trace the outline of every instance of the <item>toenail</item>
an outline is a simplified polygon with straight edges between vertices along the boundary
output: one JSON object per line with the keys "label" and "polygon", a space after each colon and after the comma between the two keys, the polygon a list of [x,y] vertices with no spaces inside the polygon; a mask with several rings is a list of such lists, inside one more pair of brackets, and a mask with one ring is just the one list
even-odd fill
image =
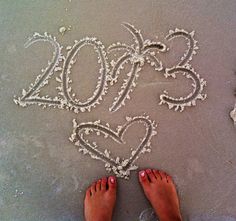
{"label": "toenail", "polygon": [[115,179],[116,178],[112,177],[111,176],[110,181],[113,185],[115,183]]}
{"label": "toenail", "polygon": [[140,175],[141,177],[145,177],[145,171],[140,171]]}
{"label": "toenail", "polygon": [[151,172],[151,170],[150,169],[145,170],[148,171],[146,172],[150,174]]}

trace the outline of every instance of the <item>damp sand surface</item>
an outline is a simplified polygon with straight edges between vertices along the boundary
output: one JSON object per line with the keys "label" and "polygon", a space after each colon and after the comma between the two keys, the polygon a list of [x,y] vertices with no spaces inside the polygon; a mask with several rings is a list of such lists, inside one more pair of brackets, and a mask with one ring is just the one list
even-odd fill
{"label": "damp sand surface", "polygon": [[[84,191],[90,183],[105,175],[114,174],[108,172],[103,161],[82,154],[73,142],[68,139],[73,132],[73,118],[79,125],[101,119],[100,124],[116,132],[117,126],[125,125],[127,121],[126,116],[148,116],[151,121],[157,123],[157,134],[151,138],[151,153],[141,154],[134,164],[140,168],[150,167],[165,170],[173,176],[179,190],[182,209],[185,218],[192,217],[196,220],[203,216],[220,221],[222,217],[231,220],[236,217],[234,184],[236,179],[235,125],[229,115],[234,106],[235,71],[236,50],[233,46],[236,40],[235,5],[233,1],[197,1],[180,2],[166,1],[160,2],[124,1],[74,1],[60,0],[56,2],[48,1],[33,2],[23,1],[18,2],[4,1],[0,3],[1,22],[0,53],[1,64],[0,77],[1,114],[0,121],[0,208],[2,220],[37,220],[83,220],[83,205]],[[63,56],[73,53],[80,41],[86,37],[99,39],[90,41],[90,45],[84,47],[74,56],[80,58],[71,66],[68,61],[67,70],[71,71],[69,77],[74,83],[66,98],[73,109],[57,108],[58,100],[50,107],[43,109],[44,105],[40,106],[33,104],[24,108],[15,104],[12,99],[24,96],[40,74],[49,73],[46,69],[57,59],[60,67],[50,79],[49,83],[40,88],[41,95],[47,99],[57,97],[59,92],[70,88],[60,88],[60,75],[63,69]],[[111,78],[105,85],[104,74],[100,69],[106,67],[105,60],[98,64],[98,60],[105,57],[102,51],[117,42],[135,47],[132,34],[122,25],[125,21],[141,31],[143,39],[161,43],[169,48],[167,52],[149,53],[147,61],[137,54],[128,58],[116,81],[110,86]],[[136,169],[129,174],[129,180],[119,179],[119,196],[113,220],[138,220],[149,205],[140,189]],[[126,159],[136,150],[145,134],[145,127],[141,124],[132,124],[124,135],[124,143],[114,142],[108,132],[107,137],[95,135],[87,139],[97,143],[99,149],[105,153],[106,149],[116,156]],[[192,70],[185,70],[188,74],[168,72],[164,68],[180,66],[190,57],[188,53],[184,55],[189,48],[195,48],[197,53],[190,62]],[[36,42],[25,49],[24,45],[35,32],[43,36],[45,32],[56,38],[62,49],[49,42]],[[178,37],[171,39],[167,37],[170,30],[177,28],[191,34],[194,29],[194,40],[198,41],[197,47],[192,40],[187,46],[188,39]],[[195,99],[200,94],[197,101],[184,106],[167,104],[173,100],[167,98],[183,98],[193,95]],[[124,55],[124,51],[115,51],[106,54],[108,66],[113,59],[113,66]],[[81,106],[87,101],[94,101],[90,97],[97,99],[97,95],[102,98],[99,103],[84,110]],[[134,90],[129,92],[126,86],[134,83],[137,87],[128,87]],[[164,91],[168,92],[167,96],[159,97]],[[98,41],[102,42],[105,48],[98,46]],[[187,78],[187,74],[199,77]],[[161,97],[165,103],[159,105]],[[92,47],[97,46],[98,54]],[[76,105],[72,104],[76,98]],[[130,82],[123,83],[131,78]]]}

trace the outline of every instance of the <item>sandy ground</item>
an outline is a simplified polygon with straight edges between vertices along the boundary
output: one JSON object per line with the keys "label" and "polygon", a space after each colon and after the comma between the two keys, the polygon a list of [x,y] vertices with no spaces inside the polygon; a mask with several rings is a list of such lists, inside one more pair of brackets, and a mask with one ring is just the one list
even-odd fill
{"label": "sandy ground", "polygon": [[[84,191],[90,183],[104,175],[108,176],[103,163],[81,154],[68,139],[72,131],[72,119],[76,118],[80,123],[99,119],[114,128],[125,123],[125,116],[137,116],[145,113],[158,123],[158,133],[152,140],[152,153],[141,155],[136,164],[141,168],[151,167],[165,170],[173,176],[179,191],[182,209],[185,219],[196,221],[201,220],[234,221],[236,217],[236,147],[235,127],[228,114],[236,102],[233,93],[236,86],[236,77],[234,73],[236,69],[236,0],[209,1],[189,1],[113,0],[86,1],[78,0],[42,0],[38,1],[22,0],[0,0],[0,59],[1,63],[0,76],[0,96],[1,100],[0,133],[0,207],[1,221],[68,221],[83,220],[83,205]],[[14,105],[13,96],[21,94],[21,90],[29,86],[51,58],[52,48],[48,44],[38,43],[26,49],[23,46],[28,37],[35,32],[43,33],[47,32],[56,37],[59,43],[65,47],[86,36],[94,36],[103,42],[106,47],[117,41],[132,45],[132,36],[121,26],[121,22],[129,22],[142,31],[144,38],[163,41],[169,30],[177,27],[190,31],[195,30],[195,36],[200,48],[191,63],[194,68],[208,83],[204,91],[209,97],[204,101],[197,101],[196,107],[187,107],[182,113],[171,110],[165,105],[159,106],[159,95],[165,90],[176,96],[184,95],[191,90],[191,82],[182,76],[175,79],[166,79],[147,64],[143,66],[137,86],[131,94],[131,99],[118,111],[114,113],[109,112],[109,108],[120,87],[125,76],[125,72],[120,75],[120,79],[116,85],[110,88],[100,105],[88,112],[76,114],[69,111],[50,108],[43,109],[35,105],[24,108]],[[114,216],[115,221],[131,221],[139,220],[140,213],[150,207],[138,183],[137,171],[133,171],[129,180],[119,179],[118,201]],[[90,48],[86,48],[81,51],[77,63],[73,66],[72,73],[75,82],[74,86],[81,100],[91,95],[96,83],[95,73],[98,69],[95,52]],[[119,146],[110,140],[102,140],[101,144],[114,151],[114,153],[126,157],[130,146],[137,145],[139,141],[138,131],[142,131],[142,127],[133,125],[125,137],[127,143]],[[170,43],[171,50],[164,56],[160,57],[167,66],[173,66],[181,56],[186,46],[183,41],[176,39]],[[42,90],[42,94],[56,95],[56,81],[52,78],[49,85]],[[62,36],[58,31],[61,26],[72,27]]]}

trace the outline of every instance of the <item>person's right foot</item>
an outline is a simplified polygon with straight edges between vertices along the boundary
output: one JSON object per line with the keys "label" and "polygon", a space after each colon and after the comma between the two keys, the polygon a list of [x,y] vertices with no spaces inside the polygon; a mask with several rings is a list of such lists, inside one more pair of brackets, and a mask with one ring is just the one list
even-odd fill
{"label": "person's right foot", "polygon": [[156,170],[146,169],[148,170],[143,170],[139,172],[139,180],[143,188],[145,194],[155,211],[160,220],[161,221],[181,221],[182,219],[180,209],[179,201],[175,186],[171,177],[164,172]]}
{"label": "person's right foot", "polygon": [[88,221],[111,221],[112,219],[112,215],[115,204],[116,198],[116,189],[117,185],[115,177],[112,176],[107,179],[106,177],[105,177],[92,184],[87,190],[84,202],[84,206],[85,220]]}

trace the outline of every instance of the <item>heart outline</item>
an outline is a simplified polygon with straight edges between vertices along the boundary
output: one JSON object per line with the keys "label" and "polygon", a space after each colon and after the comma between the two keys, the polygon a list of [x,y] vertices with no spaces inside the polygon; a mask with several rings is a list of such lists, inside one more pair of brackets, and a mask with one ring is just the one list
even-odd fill
{"label": "heart outline", "polygon": [[[151,150],[151,140],[153,136],[157,134],[155,122],[150,120],[148,116],[136,116],[132,118],[130,117],[126,117],[126,123],[121,126],[117,126],[116,130],[112,130],[109,125],[105,126],[99,123],[101,122],[99,121],[83,123],[78,124],[74,118],[73,123],[73,132],[69,140],[79,147],[79,151],[81,151],[85,154],[89,154],[91,158],[99,160],[105,162],[105,167],[108,172],[113,171],[116,176],[128,179],[130,174],[130,171],[139,168],[133,164],[138,158],[141,153],[150,152]],[[120,163],[120,157],[115,158],[110,156],[110,153],[105,149],[104,153],[97,149],[96,145],[92,146],[88,141],[83,139],[83,131],[88,134],[90,130],[102,133],[112,138],[116,142],[121,144],[125,144],[123,137],[128,128],[135,123],[143,123],[146,128],[146,133],[143,137],[141,142],[135,150],[131,152],[131,156],[128,158],[124,158]]]}

